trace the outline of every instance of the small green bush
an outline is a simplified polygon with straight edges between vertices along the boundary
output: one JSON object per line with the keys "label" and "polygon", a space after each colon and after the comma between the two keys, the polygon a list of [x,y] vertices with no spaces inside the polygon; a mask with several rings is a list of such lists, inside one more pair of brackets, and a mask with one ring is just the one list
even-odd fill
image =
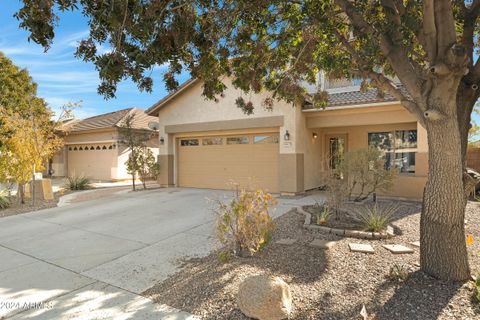
{"label": "small green bush", "polygon": [[85,190],[91,188],[91,183],[89,179],[87,177],[81,176],[71,175],[73,176],[68,177],[66,183],[66,188],[70,190]]}
{"label": "small green bush", "polygon": [[408,278],[409,274],[408,270],[407,270],[406,266],[402,265],[395,264],[390,268],[388,276],[387,274],[387,279],[394,281],[400,282],[404,281]]}
{"label": "small green bush", "polygon": [[354,215],[354,219],[358,221],[365,229],[366,231],[375,232],[380,232],[385,230],[387,226],[391,221],[393,216],[398,209],[398,207],[393,205],[382,207],[375,203],[375,204],[362,207],[356,210]]}
{"label": "small green bush", "polygon": [[217,256],[218,260],[222,263],[226,263],[230,261],[231,257],[231,253],[227,251],[220,251]]}
{"label": "small green bush", "polygon": [[214,211],[217,215],[217,235],[218,239],[225,247],[226,252],[232,253],[238,256],[249,256],[260,250],[271,240],[273,231],[273,221],[269,213],[269,209],[276,203],[276,199],[270,194],[261,189],[253,191],[243,189],[236,192],[235,197],[228,203],[217,201]]}
{"label": "small green bush", "polygon": [[11,204],[11,200],[9,195],[6,191],[2,190],[0,190],[0,209],[4,209],[8,208]]}
{"label": "small green bush", "polygon": [[474,283],[474,287],[473,296],[475,302],[480,303],[480,273],[479,276],[478,274]]}

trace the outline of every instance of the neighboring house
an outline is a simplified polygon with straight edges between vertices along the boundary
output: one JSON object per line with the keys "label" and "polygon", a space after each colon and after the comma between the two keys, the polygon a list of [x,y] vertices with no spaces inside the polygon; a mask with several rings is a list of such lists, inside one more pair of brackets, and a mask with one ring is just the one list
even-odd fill
{"label": "neighboring house", "polygon": [[[398,167],[400,172],[389,195],[412,198],[421,198],[427,174],[427,142],[426,131],[409,112],[390,96],[380,97],[374,89],[362,94],[357,82],[345,80],[331,80],[321,77],[318,85],[330,93],[328,108],[316,109],[308,105],[295,105],[280,101],[275,102],[272,111],[262,108],[262,101],[269,95],[261,94],[244,95],[227,81],[227,89],[217,101],[206,100],[202,95],[202,81],[192,79],[183,84],[174,92],[162,99],[145,112],[150,115],[158,117],[160,138],[159,161],[162,169],[160,179],[162,185],[220,189],[230,189],[230,180],[245,185],[252,184],[285,194],[296,194],[322,186],[324,174],[344,152],[373,145],[385,150],[389,165]],[[241,96],[252,101],[256,108],[252,116],[245,115],[235,104],[235,99]]]}
{"label": "neighboring house", "polygon": [[134,108],[129,108],[84,119],[70,121],[62,126],[61,131],[65,136],[65,147],[50,161],[50,167],[53,171],[53,176],[61,176],[82,175],[95,180],[122,180],[130,178],[125,164],[131,151],[122,143],[123,138],[121,131],[127,117],[133,117],[133,123],[132,127],[137,134],[148,136],[147,146],[157,155],[159,142],[158,133],[150,129],[148,123],[157,122],[157,118],[149,116],[142,110]]}

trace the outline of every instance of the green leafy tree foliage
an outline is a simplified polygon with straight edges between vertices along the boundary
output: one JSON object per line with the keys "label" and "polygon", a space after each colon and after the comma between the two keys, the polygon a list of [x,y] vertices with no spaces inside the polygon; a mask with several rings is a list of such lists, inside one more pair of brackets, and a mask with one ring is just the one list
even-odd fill
{"label": "green leafy tree foliage", "polygon": [[143,185],[144,189],[146,189],[146,181],[149,179],[157,179],[160,172],[160,166],[157,162],[154,154],[148,147],[143,146],[141,147],[134,147],[134,152],[131,152],[127,161],[126,160],[127,171],[129,174],[134,175],[139,177]]}
{"label": "green leafy tree foliage", "polygon": [[[158,177],[158,171],[152,163],[155,162],[155,158],[151,152],[147,147],[147,143],[152,136],[152,132],[135,128],[135,113],[130,113],[125,118],[123,122],[119,127],[120,141],[130,152],[129,157],[126,162],[127,171],[132,177],[132,189],[136,191],[136,186],[135,181],[138,176],[141,180],[144,187],[146,189],[145,179],[151,176],[154,177]],[[151,164],[151,168],[147,166]]]}
{"label": "green leafy tree foliage", "polygon": [[[276,97],[295,102],[308,102],[320,107],[325,105],[326,93],[318,92],[310,97],[306,96],[302,81],[313,82],[321,69],[333,76],[360,77],[367,79],[363,87],[376,86],[381,94],[390,93],[427,129],[429,148],[429,170],[421,219],[421,269],[438,278],[464,280],[470,276],[464,229],[466,193],[473,181],[465,174],[466,151],[472,109],[479,96],[480,64],[473,56],[478,46],[480,1],[448,0],[392,0],[364,1],[336,0],[202,0],[182,1],[150,0],[106,0],[102,1],[60,0],[41,1],[23,0],[24,6],[16,15],[22,26],[30,31],[30,39],[48,49],[54,38],[54,28],[58,20],[54,10],[81,10],[89,20],[90,34],[79,45],[76,57],[95,63],[101,79],[99,92],[109,97],[113,96],[118,82],[129,77],[143,90],[152,90],[150,72],[156,65],[169,64],[169,69],[163,79],[171,90],[177,86],[176,75],[186,68],[192,76],[204,80],[204,95],[212,99],[226,88],[222,81],[225,75],[232,76],[234,85],[246,92],[258,92],[263,89],[271,91],[273,96],[264,101],[265,107],[272,108]],[[239,99],[236,104],[250,114],[255,107],[250,101]],[[106,53],[97,49],[107,44],[113,49]],[[395,77],[402,83],[401,87],[394,82]]]}

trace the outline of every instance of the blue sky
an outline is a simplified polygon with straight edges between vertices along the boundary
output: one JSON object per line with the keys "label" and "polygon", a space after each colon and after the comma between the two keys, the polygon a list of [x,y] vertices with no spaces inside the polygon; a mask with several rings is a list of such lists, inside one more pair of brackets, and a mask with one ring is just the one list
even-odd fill
{"label": "blue sky", "polygon": [[[28,70],[33,79],[38,85],[38,95],[46,100],[53,110],[57,110],[62,105],[70,101],[74,102],[82,100],[82,106],[76,113],[77,117],[83,118],[103,113],[130,107],[148,108],[168,93],[161,80],[165,67],[156,67],[152,74],[154,81],[154,89],[151,94],[139,91],[131,81],[122,82],[118,87],[116,99],[106,100],[96,92],[99,82],[98,75],[93,64],[84,62],[75,58],[74,54],[78,41],[88,36],[88,29],[87,20],[78,12],[70,12],[62,14],[53,45],[48,52],[44,53],[42,47],[32,42],[28,42],[28,32],[18,27],[19,23],[12,15],[22,6],[19,0],[3,0],[0,13],[0,50],[17,65]],[[188,75],[184,74],[179,79],[180,83],[188,79]]]}

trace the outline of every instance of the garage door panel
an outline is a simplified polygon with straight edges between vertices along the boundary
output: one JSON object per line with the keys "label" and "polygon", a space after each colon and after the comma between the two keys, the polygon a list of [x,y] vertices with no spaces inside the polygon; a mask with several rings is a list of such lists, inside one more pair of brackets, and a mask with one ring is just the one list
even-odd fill
{"label": "garage door panel", "polygon": [[[279,151],[278,134],[266,133],[257,135],[270,136],[266,143],[254,144],[254,135],[239,135],[240,139],[230,139],[229,141],[248,141],[248,144],[226,144],[227,136],[218,137],[217,142],[222,141],[223,145],[203,145],[201,137],[179,139],[177,145],[177,174],[178,186],[221,189],[228,189],[232,188],[231,181],[244,186],[262,187],[274,192],[278,192],[278,157]],[[184,146],[180,141],[187,139],[198,139],[198,146]]]}

